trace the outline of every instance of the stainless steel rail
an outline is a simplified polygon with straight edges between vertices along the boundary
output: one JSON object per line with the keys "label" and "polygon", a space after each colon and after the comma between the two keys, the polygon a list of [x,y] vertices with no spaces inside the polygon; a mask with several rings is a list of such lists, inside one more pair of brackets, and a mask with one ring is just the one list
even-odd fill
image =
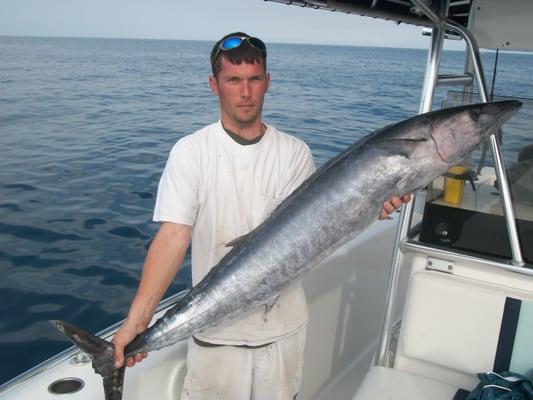
{"label": "stainless steel rail", "polygon": [[[407,237],[414,207],[414,200],[402,207],[401,213],[395,238],[393,257],[391,263],[389,281],[387,293],[385,312],[378,350],[375,361],[376,365],[385,366],[389,366],[389,360],[388,356],[390,340],[394,321],[394,306],[400,278],[401,270],[405,260],[405,254],[401,251],[400,244]],[[433,102],[433,96],[438,79],[438,72],[442,50],[445,32],[441,25],[435,24],[432,30],[431,45],[428,54],[425,77],[420,106],[419,113],[427,112],[431,110]],[[443,8],[447,10],[449,0],[444,2]],[[412,2],[416,5],[418,2]]]}
{"label": "stainless steel rail", "polygon": [[[520,267],[524,265],[511,198],[509,186],[504,168],[499,144],[496,135],[491,135],[490,144],[494,159],[496,174],[499,183],[506,224],[509,234],[512,253],[512,265],[461,255],[418,243],[406,241],[414,208],[413,201],[403,207],[401,213],[394,244],[394,252],[391,263],[386,303],[386,307],[381,334],[375,361],[376,365],[389,366],[388,355],[394,315],[394,309],[399,280],[405,258],[404,251],[412,251],[437,256],[456,257],[463,261],[475,261],[530,275],[533,275],[532,271]],[[438,72],[446,29],[455,32],[465,40],[470,67],[476,80],[482,102],[488,102],[487,88],[482,67],[479,50],[476,40],[466,28],[440,15],[447,15],[450,4],[448,0],[443,0],[440,4],[440,9],[436,12],[422,0],[411,0],[411,2],[433,22],[431,46],[429,50],[424,84],[421,97],[420,113],[429,112],[432,108],[433,98],[436,86],[439,82]],[[462,78],[466,87],[473,82]],[[459,79],[450,79],[450,82],[456,84]],[[446,80],[441,78],[441,83]]]}
{"label": "stainless steel rail", "polygon": [[[509,235],[512,254],[512,263],[517,266],[524,266],[524,261],[522,255],[514,211],[508,182],[503,163],[503,159],[497,137],[493,134],[490,138],[490,145],[495,165],[496,176],[498,180],[506,224]],[[465,40],[467,50],[469,54],[479,91],[481,101],[485,103],[489,101],[487,85],[485,79],[482,66],[479,49],[476,41],[470,31],[463,26],[452,21],[448,20],[437,14],[422,0],[412,0],[412,2],[424,12],[429,19],[442,29],[449,29],[455,32]]]}
{"label": "stainless steel rail", "polygon": [[435,247],[428,246],[418,241],[406,240],[399,244],[403,252],[412,252],[420,254],[424,254],[428,256],[458,262],[479,264],[497,268],[525,275],[533,276],[533,268],[527,268],[510,265],[510,264],[496,259],[492,259],[485,257],[480,257],[473,255],[464,254]]}
{"label": "stainless steel rail", "polygon": [[454,75],[449,74],[447,75],[439,75],[437,83],[438,86],[452,86],[450,85],[468,86],[472,85],[474,77],[470,74]]}

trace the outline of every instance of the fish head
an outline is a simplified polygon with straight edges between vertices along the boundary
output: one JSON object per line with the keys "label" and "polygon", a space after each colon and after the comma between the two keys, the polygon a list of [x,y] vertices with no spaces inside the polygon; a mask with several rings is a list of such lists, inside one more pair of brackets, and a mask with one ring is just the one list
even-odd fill
{"label": "fish head", "polygon": [[522,103],[515,100],[502,101],[449,108],[434,114],[435,118],[431,122],[430,134],[435,145],[437,153],[444,162],[451,165],[461,161],[482,142],[492,134],[496,134],[503,124],[521,107]]}

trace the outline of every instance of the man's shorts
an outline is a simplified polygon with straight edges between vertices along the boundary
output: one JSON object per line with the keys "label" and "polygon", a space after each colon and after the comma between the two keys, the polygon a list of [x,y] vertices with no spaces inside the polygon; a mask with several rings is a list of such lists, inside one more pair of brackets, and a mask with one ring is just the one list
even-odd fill
{"label": "man's shorts", "polygon": [[302,376],[306,329],[304,328],[289,336],[266,345],[253,348],[227,345],[220,346],[198,345],[192,337],[188,340],[187,371],[181,396],[181,400],[212,400],[216,399],[227,400],[287,400],[294,399],[300,388]]}

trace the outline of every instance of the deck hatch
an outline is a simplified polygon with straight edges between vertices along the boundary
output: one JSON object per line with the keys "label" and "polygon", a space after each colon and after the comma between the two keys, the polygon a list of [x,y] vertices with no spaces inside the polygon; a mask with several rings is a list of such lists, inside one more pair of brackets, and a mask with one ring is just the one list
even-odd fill
{"label": "deck hatch", "polygon": [[76,393],[83,389],[84,385],[84,381],[78,378],[72,377],[67,377],[69,378],[64,378],[57,380],[53,382],[48,386],[48,390],[51,394],[60,395],[64,395]]}

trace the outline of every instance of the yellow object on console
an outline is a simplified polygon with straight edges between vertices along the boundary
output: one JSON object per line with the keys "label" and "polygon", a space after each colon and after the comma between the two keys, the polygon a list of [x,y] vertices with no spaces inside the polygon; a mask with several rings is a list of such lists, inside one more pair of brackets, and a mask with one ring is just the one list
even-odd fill
{"label": "yellow object on console", "polygon": [[[463,196],[464,188],[464,179],[448,177],[445,177],[444,186],[444,202],[452,204],[457,205],[461,202]],[[467,169],[465,166],[453,166],[448,169],[448,173],[455,175],[461,175],[465,173]]]}

